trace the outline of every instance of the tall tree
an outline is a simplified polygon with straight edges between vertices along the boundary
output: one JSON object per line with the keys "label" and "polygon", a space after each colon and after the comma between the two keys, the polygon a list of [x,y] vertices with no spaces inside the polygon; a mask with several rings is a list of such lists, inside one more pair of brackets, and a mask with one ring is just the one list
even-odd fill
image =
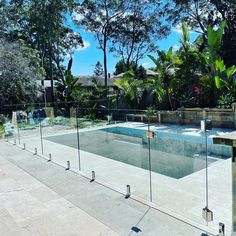
{"label": "tall tree", "polygon": [[129,0],[111,0],[113,1],[107,0],[84,0],[76,9],[77,14],[81,15],[80,20],[75,20],[77,24],[81,25],[88,31],[94,33],[95,37],[99,44],[99,49],[103,50],[103,61],[105,82],[105,86],[107,86],[108,71],[107,66],[107,58],[108,44],[112,37],[116,33],[116,29],[119,24],[117,24],[120,20],[122,15],[124,14],[128,4]]}
{"label": "tall tree", "polygon": [[40,59],[37,51],[30,48],[21,42],[10,43],[0,39],[0,85],[0,105],[9,104],[22,104],[37,101],[42,94],[42,90],[40,86],[37,82],[44,79],[45,73],[43,69],[40,65]]}
{"label": "tall tree", "polygon": [[163,39],[169,32],[169,27],[165,24],[162,6],[159,1],[147,0],[145,1],[130,1],[126,14],[122,15],[116,32],[113,36],[113,47],[110,49],[116,53],[118,57],[121,57],[126,66],[127,70],[131,69],[130,67],[133,63],[138,65],[138,61],[144,57],[149,53],[156,50],[158,39]]}
{"label": "tall tree", "polygon": [[31,46],[39,51],[41,60],[41,65],[44,67],[47,74],[47,78],[51,80],[51,88],[52,100],[54,100],[53,81],[57,75],[61,76],[64,81],[64,76],[62,64],[65,54],[69,52],[73,48],[75,48],[79,45],[84,45],[80,35],[73,32],[73,30],[66,23],[71,14],[75,4],[74,0],[52,0],[48,1],[40,0],[18,0],[16,1],[5,1],[2,9],[0,5],[0,12],[5,12],[5,17],[8,23],[3,28],[0,32],[2,31],[5,37],[10,40],[23,39],[28,42]]}
{"label": "tall tree", "polygon": [[95,76],[98,77],[103,75],[103,69],[102,64],[98,61],[95,66],[94,73]]}
{"label": "tall tree", "polygon": [[205,41],[205,45],[207,45],[207,33],[208,25],[213,27],[218,27],[223,20],[227,20],[227,25],[223,36],[222,43],[221,55],[225,61],[227,65],[236,64],[236,59],[235,55],[236,51],[236,5],[234,0],[196,0],[173,0],[167,2],[165,8],[166,13],[169,15],[168,20],[173,24],[179,24],[183,20],[187,22],[191,28],[197,32],[202,33],[204,37]]}
{"label": "tall tree", "polygon": [[33,47],[37,48],[40,52],[40,56],[45,67],[48,75],[51,81],[51,89],[52,97],[54,93],[53,88],[53,79],[55,79],[53,68],[58,73],[63,81],[65,81],[64,72],[62,67],[62,63],[64,59],[65,54],[67,53],[78,45],[82,45],[83,43],[81,36],[78,34],[74,33],[72,29],[68,27],[65,23],[67,19],[65,15],[71,13],[74,6],[74,1],[60,0],[43,1],[43,0],[38,1],[34,0],[30,6],[29,13],[30,30],[29,35],[31,36],[29,40]]}

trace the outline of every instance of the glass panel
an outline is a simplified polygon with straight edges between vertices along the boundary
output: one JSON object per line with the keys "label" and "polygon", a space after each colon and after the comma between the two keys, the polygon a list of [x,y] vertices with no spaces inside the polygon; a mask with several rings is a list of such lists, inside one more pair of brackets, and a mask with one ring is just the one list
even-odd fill
{"label": "glass panel", "polygon": [[[181,216],[192,220],[201,224],[206,225],[206,223],[202,216],[202,210],[206,205],[206,200],[205,196],[206,190],[206,170],[204,138],[198,126],[184,126],[178,125],[150,123],[150,130],[154,132],[154,137],[150,139],[151,166],[152,172],[152,184],[153,202],[159,204],[163,207]],[[209,165],[216,161],[212,158],[209,162]]]}
{"label": "glass panel", "polygon": [[232,170],[232,203],[233,201],[232,207],[233,205],[232,210],[232,236],[236,235],[236,166],[235,157],[236,151],[234,146],[233,150],[234,149],[233,153],[234,157],[233,155]]}
{"label": "glass panel", "polygon": [[39,104],[34,104],[36,105],[18,106],[16,111],[18,127],[19,137],[19,142],[21,146],[26,148],[26,149],[34,154],[37,148],[37,153],[41,153],[42,152],[41,139],[41,128],[40,124],[42,119],[43,119],[42,106]]}
{"label": "glass panel", "polygon": [[77,137],[76,109],[76,105],[69,103],[60,103],[56,104],[49,104],[45,107],[45,111],[47,116],[42,122],[42,128],[43,144],[44,154],[48,159],[52,157],[52,161],[65,167],[65,168],[70,167],[73,171],[78,171],[78,160]]}
{"label": "glass panel", "polygon": [[215,128],[207,132],[208,140],[208,152],[207,154],[208,160],[214,159],[215,161],[213,163],[209,163],[207,172],[208,174],[208,202],[209,208],[213,213],[213,221],[209,222],[209,226],[214,228],[216,231],[219,227],[219,222],[225,223],[225,235],[231,235],[232,215],[232,147],[223,145],[217,145],[213,144],[212,137],[217,134],[222,132],[222,129]]}
{"label": "glass panel", "polygon": [[14,106],[4,106],[2,109],[2,113],[0,116],[0,138],[4,138],[10,142],[12,143],[17,142],[18,135],[17,134],[17,122],[16,111],[16,107]]}
{"label": "glass panel", "polygon": [[[147,124],[144,123],[144,118],[142,122],[137,122],[136,119],[138,114],[137,111],[116,110],[114,109],[107,111],[97,109],[93,111],[96,119],[100,120],[100,126],[80,130],[80,141],[82,170],[88,175],[91,176],[91,172],[95,170],[96,179],[100,180],[120,189],[125,192],[126,190],[126,185],[130,185],[131,189],[131,193],[148,200],[150,199],[149,191],[148,151],[146,139],[147,131]],[[144,115],[142,111],[140,117]]]}

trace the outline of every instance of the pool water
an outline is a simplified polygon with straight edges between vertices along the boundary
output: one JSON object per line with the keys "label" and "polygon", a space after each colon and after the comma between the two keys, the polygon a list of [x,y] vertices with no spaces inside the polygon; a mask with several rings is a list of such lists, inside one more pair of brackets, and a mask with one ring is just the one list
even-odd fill
{"label": "pool water", "polygon": [[[145,130],[119,127],[114,127],[81,132],[80,133],[80,149],[84,151],[88,152],[114,160],[148,170],[149,168],[149,145]],[[204,141],[195,142],[189,139],[185,140],[179,138],[175,139],[170,137],[164,138],[156,133],[155,138],[150,140],[151,171],[174,178],[178,179],[205,168],[205,154],[199,151],[204,146]],[[77,134],[75,133],[53,136],[45,138],[47,140],[71,147],[76,148],[78,147],[77,140]],[[218,159],[215,158],[209,158],[208,163],[210,165]],[[186,146],[186,142],[190,142],[190,147]],[[194,149],[194,145],[201,148]]]}

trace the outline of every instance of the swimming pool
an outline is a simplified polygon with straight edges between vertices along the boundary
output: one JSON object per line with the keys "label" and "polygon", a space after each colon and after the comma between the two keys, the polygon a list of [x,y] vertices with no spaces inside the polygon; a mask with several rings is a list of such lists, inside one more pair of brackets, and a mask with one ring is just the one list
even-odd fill
{"label": "swimming pool", "polygon": [[[146,130],[117,126],[116,127],[112,127],[80,132],[80,149],[100,156],[148,170],[149,168],[149,144],[146,135]],[[151,170],[154,172],[174,178],[178,179],[205,168],[204,137],[191,137],[172,134],[167,134],[163,132],[155,131],[155,137],[150,140]],[[76,148],[77,148],[77,133],[69,133],[71,134],[58,135],[45,138],[50,141]],[[211,140],[209,138],[209,153],[211,156],[218,157],[223,153],[223,157],[226,158],[230,153],[230,148],[223,146],[213,145]],[[218,159],[210,157],[209,160],[209,166]]]}

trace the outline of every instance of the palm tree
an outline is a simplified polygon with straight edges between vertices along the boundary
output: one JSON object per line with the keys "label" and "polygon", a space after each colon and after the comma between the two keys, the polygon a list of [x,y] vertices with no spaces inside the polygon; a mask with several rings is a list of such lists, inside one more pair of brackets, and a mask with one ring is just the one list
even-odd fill
{"label": "palm tree", "polygon": [[157,51],[158,55],[158,57],[156,60],[152,55],[148,55],[149,58],[154,62],[156,66],[157,76],[154,78],[148,80],[149,85],[153,86],[154,88],[153,92],[157,97],[159,102],[161,102],[164,98],[166,96],[168,100],[168,107],[172,109],[173,109],[173,107],[171,97],[171,93],[173,90],[172,84],[175,76],[175,74],[178,69],[176,66],[175,60],[175,56],[173,52],[173,47],[171,47],[167,52],[163,51]]}
{"label": "palm tree", "polygon": [[135,74],[133,70],[128,70],[130,71],[125,72],[123,76],[115,81],[115,85],[120,89],[123,97],[125,101],[128,106],[135,107],[138,105],[144,91],[144,85],[143,81],[139,80],[135,78]]}

